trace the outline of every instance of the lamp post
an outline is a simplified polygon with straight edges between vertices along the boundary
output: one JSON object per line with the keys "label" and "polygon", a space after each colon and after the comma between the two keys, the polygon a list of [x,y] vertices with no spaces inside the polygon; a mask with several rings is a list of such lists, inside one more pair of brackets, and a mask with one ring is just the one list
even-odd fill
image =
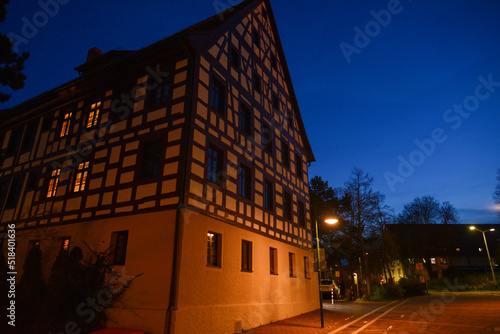
{"label": "lamp post", "polygon": [[493,228],[484,231],[482,230],[477,229],[475,226],[470,226],[470,230],[476,230],[482,232],[486,250],[487,251],[488,259],[490,266],[494,283],[496,286],[496,279],[493,266],[492,263],[488,247],[487,240],[485,234],[486,232],[491,231],[495,231],[495,229]]}
{"label": "lamp post", "polygon": [[[320,309],[321,317],[321,328],[324,328],[324,323],[323,306],[322,299],[321,282],[322,278],[321,277],[321,260],[320,255],[318,225],[317,220],[317,216],[315,213],[316,240],[318,268],[319,294]],[[338,220],[333,218],[329,219],[325,219],[326,224],[334,224],[338,222]]]}

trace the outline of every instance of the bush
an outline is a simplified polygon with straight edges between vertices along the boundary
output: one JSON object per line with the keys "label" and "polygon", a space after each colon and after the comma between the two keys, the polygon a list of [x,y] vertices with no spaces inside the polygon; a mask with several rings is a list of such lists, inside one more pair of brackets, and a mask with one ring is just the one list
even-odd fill
{"label": "bush", "polygon": [[413,278],[401,278],[399,281],[399,286],[403,289],[404,293],[404,296],[413,296],[424,295],[427,293],[425,292],[426,288],[425,283],[420,283],[419,279]]}
{"label": "bush", "polygon": [[380,300],[395,299],[399,299],[403,297],[403,290],[399,285],[391,283],[387,284],[381,285],[377,285],[373,286],[372,291],[371,300]]}
{"label": "bush", "polygon": [[458,272],[453,276],[449,276],[437,279],[433,279],[428,281],[428,285],[429,289],[441,291],[449,290],[454,291],[466,291],[489,290],[500,290],[500,281],[495,285],[493,281],[490,273],[470,273]]}

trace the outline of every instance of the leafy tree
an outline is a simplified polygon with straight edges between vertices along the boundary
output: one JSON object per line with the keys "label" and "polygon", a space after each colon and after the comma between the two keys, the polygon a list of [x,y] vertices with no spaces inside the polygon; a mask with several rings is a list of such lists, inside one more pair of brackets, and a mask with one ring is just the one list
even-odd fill
{"label": "leafy tree", "polygon": [[[24,68],[24,62],[29,57],[29,53],[23,52],[20,56],[12,50],[13,46],[11,41],[7,36],[0,33],[0,84],[14,90],[21,89],[24,85],[26,77],[22,72]],[[9,0],[0,0],[0,22],[3,22],[7,13],[5,7],[9,2]],[[11,95],[0,92],[0,102],[5,102],[10,99]]]}
{"label": "leafy tree", "polygon": [[498,171],[497,179],[498,183],[495,189],[495,191],[493,195],[493,198],[495,202],[498,206],[497,207],[497,212],[500,217],[500,168]]}

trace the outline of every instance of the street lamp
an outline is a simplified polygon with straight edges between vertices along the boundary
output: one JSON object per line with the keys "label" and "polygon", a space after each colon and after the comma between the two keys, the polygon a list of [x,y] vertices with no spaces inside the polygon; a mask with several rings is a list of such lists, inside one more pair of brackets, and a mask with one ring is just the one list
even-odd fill
{"label": "street lamp", "polygon": [[492,263],[488,247],[487,240],[485,236],[485,233],[489,231],[491,231],[492,232],[496,230],[493,228],[484,231],[482,230],[477,229],[475,226],[470,226],[470,230],[477,230],[481,232],[482,232],[484,240],[486,251],[487,249],[487,253],[491,271],[494,283],[496,286],[496,279],[493,266]]}
{"label": "street lamp", "polygon": [[[317,219],[317,215],[315,215],[316,238],[317,254],[318,267],[319,293],[320,310],[321,314],[321,328],[324,328],[324,323],[323,306],[322,299],[321,282],[322,278],[321,277],[321,264],[319,239],[318,226]],[[338,222],[338,219],[332,218],[326,218],[325,222],[332,225]]]}

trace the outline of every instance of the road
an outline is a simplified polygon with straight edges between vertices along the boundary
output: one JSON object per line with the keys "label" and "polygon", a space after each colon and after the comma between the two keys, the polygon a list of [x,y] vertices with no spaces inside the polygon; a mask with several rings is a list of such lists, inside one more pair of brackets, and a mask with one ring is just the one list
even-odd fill
{"label": "road", "polygon": [[319,334],[355,334],[359,333],[382,334],[397,334],[434,333],[451,334],[500,333],[500,292],[484,291],[486,292],[462,292],[458,293],[448,292],[444,293],[433,292],[429,295],[389,302],[337,302],[333,305],[325,302],[325,329],[320,329],[319,310],[252,330],[244,333],[259,334],[269,333],[278,334],[282,333]]}

